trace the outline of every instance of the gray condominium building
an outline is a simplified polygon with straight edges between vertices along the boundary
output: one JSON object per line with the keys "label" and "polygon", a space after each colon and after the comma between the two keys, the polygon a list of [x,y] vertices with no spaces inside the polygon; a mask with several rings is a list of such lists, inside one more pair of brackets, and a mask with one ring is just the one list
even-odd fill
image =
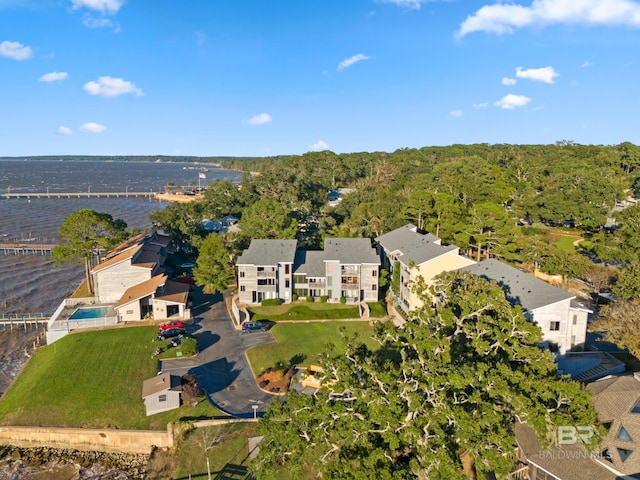
{"label": "gray condominium building", "polygon": [[252,240],[250,245],[237,260],[239,302],[248,304],[259,303],[264,299],[279,298],[286,302],[292,300],[294,293],[300,297],[312,296],[316,299],[326,296],[329,302],[338,302],[342,296],[350,303],[378,301],[378,285],[381,262],[369,239],[355,238],[326,238],[323,250],[296,250],[297,242],[293,240]]}

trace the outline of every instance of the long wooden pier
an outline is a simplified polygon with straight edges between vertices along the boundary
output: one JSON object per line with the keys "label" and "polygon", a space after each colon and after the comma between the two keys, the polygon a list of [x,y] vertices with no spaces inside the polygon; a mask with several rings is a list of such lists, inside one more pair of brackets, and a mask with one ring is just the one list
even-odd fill
{"label": "long wooden pier", "polygon": [[33,326],[38,327],[47,324],[51,316],[50,314],[42,313],[24,313],[20,314],[0,314],[0,327],[13,329],[15,327],[22,327],[26,329],[27,326]]}
{"label": "long wooden pier", "polygon": [[32,244],[23,242],[21,243],[0,243],[0,253],[7,255],[9,254],[20,255],[18,254],[27,255],[50,255],[52,250],[57,245],[53,244]]}
{"label": "long wooden pier", "polygon": [[1,194],[0,198],[9,199],[53,199],[92,198],[127,198],[146,197],[151,199],[156,196],[156,192],[151,191],[143,192],[128,191],[122,192],[92,192],[88,191],[86,192],[9,192]]}

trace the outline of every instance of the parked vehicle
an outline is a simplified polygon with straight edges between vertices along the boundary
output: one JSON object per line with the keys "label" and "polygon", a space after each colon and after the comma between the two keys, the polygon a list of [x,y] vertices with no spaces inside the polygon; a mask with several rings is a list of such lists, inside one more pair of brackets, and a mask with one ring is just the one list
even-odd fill
{"label": "parked vehicle", "polygon": [[194,338],[192,335],[184,334],[180,335],[179,335],[173,339],[169,344],[173,347],[177,347],[181,345],[182,341],[186,338]]}
{"label": "parked vehicle", "polygon": [[171,321],[169,322],[158,326],[158,332],[159,332],[170,329],[177,328],[184,328],[185,327],[184,322],[180,321]]}
{"label": "parked vehicle", "polygon": [[180,268],[186,269],[193,268],[196,266],[195,263],[190,262],[187,262],[180,264]]}
{"label": "parked vehicle", "polygon": [[264,324],[257,322],[246,322],[242,324],[242,332],[250,333],[253,332],[260,331],[264,331],[266,328]]}
{"label": "parked vehicle", "polygon": [[180,335],[184,335],[186,332],[184,328],[171,328],[162,331],[158,333],[157,338],[160,340],[167,340],[165,339],[176,337]]}

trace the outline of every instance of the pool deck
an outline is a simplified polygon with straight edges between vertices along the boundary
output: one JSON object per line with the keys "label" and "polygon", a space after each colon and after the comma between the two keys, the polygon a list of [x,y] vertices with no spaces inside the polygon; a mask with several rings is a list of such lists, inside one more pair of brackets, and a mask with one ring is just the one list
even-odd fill
{"label": "pool deck", "polygon": [[[81,328],[98,327],[102,326],[115,325],[117,322],[117,315],[111,304],[77,304],[71,306],[65,305],[52,322],[48,324],[48,331],[63,330],[69,331]],[[100,307],[108,307],[109,309],[104,317],[95,318],[72,319],[71,316],[80,308],[97,308]]]}

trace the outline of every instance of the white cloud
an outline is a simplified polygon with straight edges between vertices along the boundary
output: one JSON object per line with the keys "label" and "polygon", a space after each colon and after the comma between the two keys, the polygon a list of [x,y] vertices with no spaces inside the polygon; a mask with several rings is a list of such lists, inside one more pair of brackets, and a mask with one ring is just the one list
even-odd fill
{"label": "white cloud", "polygon": [[[90,15],[83,16],[83,23],[86,27],[94,29],[103,28],[107,28],[114,27],[114,23],[110,19],[106,18],[97,18]],[[115,27],[116,29],[119,27]]]}
{"label": "white cloud", "polygon": [[532,100],[528,97],[521,95],[508,94],[494,104],[503,109],[513,109],[524,106]]}
{"label": "white cloud", "polygon": [[23,45],[18,42],[8,41],[4,41],[0,43],[0,56],[4,56],[19,61],[28,59],[32,57],[33,53],[32,48],[28,46]]}
{"label": "white cloud", "polygon": [[61,81],[67,79],[68,77],[68,73],[66,72],[52,72],[45,74],[39,78],[39,81],[43,82],[50,83],[57,81]]}
{"label": "white cloud", "polygon": [[621,25],[640,26],[640,4],[630,0],[533,0],[530,6],[526,6],[499,1],[492,5],[485,5],[468,17],[460,26],[457,36],[462,37],[470,33],[482,31],[498,34],[510,34],[517,28],[532,26],[545,26],[553,24],[615,25]]}
{"label": "white cloud", "polygon": [[74,9],[86,8],[92,10],[100,12],[103,14],[116,14],[125,2],[124,0],[71,0]]}
{"label": "white cloud", "polygon": [[486,108],[489,104],[489,102],[480,102],[482,103],[477,103],[473,104],[473,107],[476,108]]}
{"label": "white cloud", "polygon": [[553,67],[549,66],[535,69],[527,69],[525,70],[521,67],[517,67],[516,72],[516,76],[519,78],[531,79],[530,80],[543,82],[549,84],[555,83],[555,78],[560,75],[555,71]]}
{"label": "white cloud", "polygon": [[96,123],[90,122],[86,123],[84,123],[80,128],[79,130],[85,133],[89,133],[96,134],[101,133],[106,130],[106,127],[102,125]]}
{"label": "white cloud", "polygon": [[593,66],[593,63],[589,61],[585,61],[581,66],[583,68],[587,68]]}
{"label": "white cloud", "polygon": [[436,1],[434,0],[375,0],[382,3],[391,3],[397,5],[401,7],[413,9],[420,9],[422,3],[426,3],[430,1]]}
{"label": "white cloud", "polygon": [[252,125],[263,125],[271,122],[272,118],[269,114],[265,113],[261,113],[261,114],[256,115],[246,121],[247,124]]}
{"label": "white cloud", "polygon": [[358,62],[371,59],[372,57],[368,56],[364,54],[358,54],[351,57],[340,62],[337,68],[338,72],[342,71],[347,68]]}
{"label": "white cloud", "polygon": [[454,118],[459,118],[462,116],[463,112],[462,110],[453,110],[455,111],[451,111],[449,115]]}
{"label": "white cloud", "polygon": [[319,141],[309,146],[308,148],[313,151],[321,151],[326,150],[330,147],[327,143],[322,140],[317,140]]}
{"label": "white cloud", "polygon": [[93,81],[86,83],[83,87],[85,91],[92,95],[98,95],[106,97],[116,97],[123,94],[133,93],[137,96],[143,95],[142,90],[136,87],[132,82],[126,81],[121,78],[115,78],[104,76],[99,78],[97,82]]}
{"label": "white cloud", "polygon": [[517,82],[517,80],[512,78],[507,77],[503,77],[502,82],[501,82],[503,85],[512,86],[516,84]]}
{"label": "white cloud", "polygon": [[61,126],[57,128],[57,133],[61,135],[71,135],[73,132],[71,128],[65,126]]}

